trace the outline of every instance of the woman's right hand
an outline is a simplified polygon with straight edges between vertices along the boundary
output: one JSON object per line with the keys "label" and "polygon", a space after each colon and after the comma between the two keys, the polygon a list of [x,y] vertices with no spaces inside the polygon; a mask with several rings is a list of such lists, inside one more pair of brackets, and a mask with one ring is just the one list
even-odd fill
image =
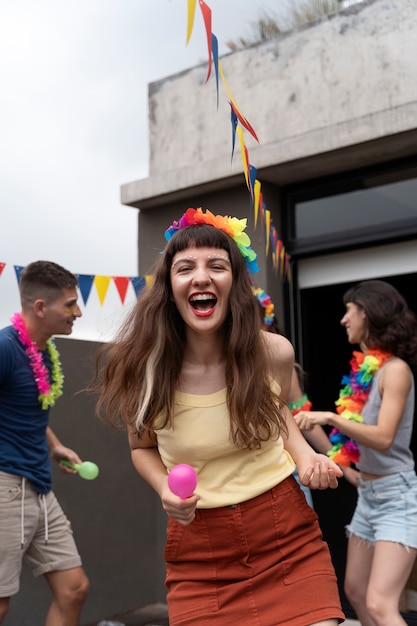
{"label": "woman's right hand", "polygon": [[182,499],[178,496],[172,493],[167,483],[161,494],[161,499],[163,508],[169,516],[173,518],[180,523],[184,525],[188,525],[194,520],[196,505],[200,497],[195,493],[191,496],[185,499]]}

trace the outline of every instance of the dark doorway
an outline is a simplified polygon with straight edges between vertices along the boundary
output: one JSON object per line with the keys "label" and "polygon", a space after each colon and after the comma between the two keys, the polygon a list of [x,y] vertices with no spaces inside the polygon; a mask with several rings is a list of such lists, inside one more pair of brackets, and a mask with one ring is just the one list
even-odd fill
{"label": "dark doorway", "polygon": [[[307,373],[307,390],[313,403],[313,409],[334,410],[334,402],[338,398],[342,376],[350,371],[349,363],[353,349],[359,348],[348,344],[344,328],[339,324],[344,312],[343,295],[346,290],[358,281],[350,282],[304,289],[300,293],[300,311],[302,322],[302,346],[300,350],[303,366]],[[345,526],[350,520],[356,504],[356,489],[342,479],[337,490],[313,491],[314,505],[319,516],[324,538],[328,542],[339,583],[343,607],[348,616],[354,613],[343,592],[344,574],[346,558],[346,547]],[[417,314],[417,292],[416,288],[417,274],[411,273],[397,276],[377,277],[392,284],[406,299],[410,308]],[[413,455],[417,458],[417,433],[415,428],[412,443]]]}

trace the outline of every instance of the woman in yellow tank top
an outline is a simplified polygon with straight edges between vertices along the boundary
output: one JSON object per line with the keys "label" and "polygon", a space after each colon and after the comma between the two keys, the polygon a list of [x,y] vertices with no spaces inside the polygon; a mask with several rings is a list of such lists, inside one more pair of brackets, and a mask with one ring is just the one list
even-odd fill
{"label": "woman in yellow tank top", "polygon": [[[327,544],[323,542],[316,514],[308,505],[292,474],[296,463],[302,483],[313,489],[335,488],[342,471],[327,456],[315,453],[304,439],[284,403],[289,393],[294,356],[292,346],[283,336],[257,331],[258,307],[253,297],[249,272],[256,272],[256,255],[245,232],[246,221],[190,209],[164,233],[168,242],[155,267],[153,283],[140,298],[115,341],[107,347],[99,385],[98,413],[107,415],[109,422],[123,424],[128,431],[133,464],[140,475],[156,490],[168,515],[167,540],[165,550],[167,595],[170,626],[228,626],[236,622],[253,626],[335,626],[344,619]],[[184,500],[169,490],[167,473],[178,463],[189,463],[198,473],[197,491]]]}

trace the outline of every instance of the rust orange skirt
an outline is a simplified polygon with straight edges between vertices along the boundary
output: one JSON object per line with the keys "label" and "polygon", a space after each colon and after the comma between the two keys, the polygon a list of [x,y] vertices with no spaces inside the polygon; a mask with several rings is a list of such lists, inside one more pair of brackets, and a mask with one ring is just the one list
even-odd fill
{"label": "rust orange skirt", "polygon": [[326,619],[335,618],[340,622],[345,619],[341,608],[336,578],[327,545],[323,540],[316,513],[308,505],[297,483],[292,476],[268,492],[241,504],[212,509],[197,509],[195,521],[185,527],[169,517],[165,551],[167,596],[170,626],[230,626],[235,623],[246,626],[307,626]]}

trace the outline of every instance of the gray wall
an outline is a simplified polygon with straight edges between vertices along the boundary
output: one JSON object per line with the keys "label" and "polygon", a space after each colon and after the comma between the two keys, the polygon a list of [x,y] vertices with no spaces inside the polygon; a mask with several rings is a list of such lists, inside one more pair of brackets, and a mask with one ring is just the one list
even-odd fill
{"label": "gray wall", "polygon": [[[96,344],[72,339],[58,339],[56,343],[60,353],[65,375],[64,396],[58,401],[51,414],[51,426],[64,444],[76,450],[82,459],[97,462],[101,471],[95,481],[86,481],[76,476],[67,476],[54,469],[53,484],[55,493],[72,523],[75,536],[91,586],[91,590],[82,614],[81,624],[86,624],[150,604],[165,601],[163,553],[165,533],[165,517],[159,500],[151,489],[137,474],[131,464],[126,435],[103,424],[94,416],[94,397],[76,393],[85,388],[92,376]],[[25,567],[22,578],[20,592],[12,598],[10,611],[4,626],[42,626],[50,600],[49,588],[43,579],[34,579],[30,571]]]}

